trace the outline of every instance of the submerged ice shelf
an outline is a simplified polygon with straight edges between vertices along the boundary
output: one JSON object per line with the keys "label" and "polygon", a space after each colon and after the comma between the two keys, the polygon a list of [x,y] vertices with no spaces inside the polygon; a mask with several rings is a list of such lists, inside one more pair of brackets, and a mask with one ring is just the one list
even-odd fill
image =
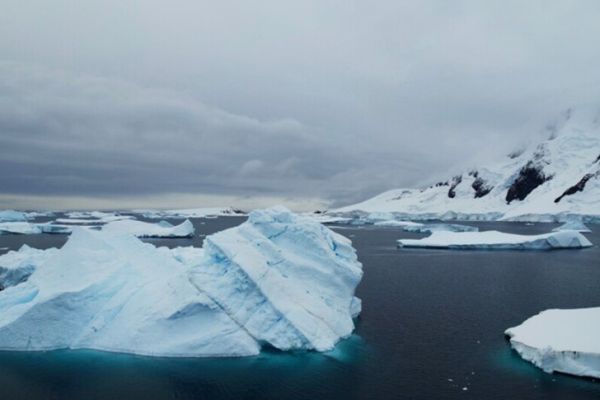
{"label": "submerged ice shelf", "polygon": [[507,250],[509,249],[520,250],[543,250],[573,248],[583,248],[592,246],[591,242],[581,234],[575,231],[561,231],[538,235],[521,235],[505,233],[496,231],[474,232],[459,232],[435,231],[430,236],[420,239],[401,239],[397,241],[398,247],[419,248],[466,249]]}
{"label": "submerged ice shelf", "polygon": [[130,234],[108,230],[98,231],[76,227],[62,249],[36,250],[25,246],[17,252],[10,252],[0,257],[0,350],[95,349],[158,356],[243,356],[258,354],[264,344],[283,350],[301,349],[322,351],[329,350],[342,338],[349,336],[354,329],[353,318],[360,310],[360,301],[353,294],[362,276],[362,267],[349,240],[313,220],[296,215],[282,208],[251,212],[248,221],[239,226],[208,236],[203,249],[189,247],[170,250],[142,242]]}
{"label": "submerged ice shelf", "polygon": [[518,352],[521,357],[547,372],[551,373],[555,371],[585,377],[600,378],[600,307],[592,308],[564,310],[559,309],[547,310],[528,319],[519,326],[507,329],[505,333],[510,339],[511,346]]}

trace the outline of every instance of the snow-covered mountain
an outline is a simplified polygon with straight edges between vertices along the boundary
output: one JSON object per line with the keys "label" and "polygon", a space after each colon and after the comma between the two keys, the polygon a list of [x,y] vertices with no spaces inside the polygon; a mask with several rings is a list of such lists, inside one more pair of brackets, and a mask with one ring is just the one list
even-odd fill
{"label": "snow-covered mountain", "polygon": [[383,212],[393,213],[400,218],[422,219],[437,218],[447,219],[514,220],[543,220],[548,221],[565,220],[573,214],[582,216],[587,221],[600,221],[600,108],[592,112],[567,110],[560,123],[552,126],[550,137],[543,142],[507,156],[503,159],[489,165],[471,169],[459,175],[422,189],[399,189],[391,190],[360,203],[333,210],[329,214],[341,214]]}

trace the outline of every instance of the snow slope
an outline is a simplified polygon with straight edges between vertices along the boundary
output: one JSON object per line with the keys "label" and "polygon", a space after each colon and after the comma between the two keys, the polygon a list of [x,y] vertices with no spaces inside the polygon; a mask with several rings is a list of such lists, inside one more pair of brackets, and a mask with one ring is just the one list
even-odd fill
{"label": "snow slope", "polygon": [[137,237],[174,238],[180,238],[193,237],[195,230],[191,222],[187,220],[176,226],[164,221],[157,223],[151,223],[133,220],[120,220],[118,221],[110,222],[102,227],[102,231],[119,233],[120,232],[130,234]]}
{"label": "snow slope", "polygon": [[364,213],[381,212],[394,213],[397,218],[416,219],[509,220],[534,221],[564,221],[571,215],[584,216],[585,221],[600,221],[600,109],[591,111],[579,110],[566,112],[560,123],[555,126],[552,138],[518,153],[514,153],[499,162],[479,167],[422,189],[394,189],[360,203],[332,210],[327,214],[342,216]]}
{"label": "snow slope", "polygon": [[43,251],[24,247],[18,252],[10,252],[0,257],[0,282],[4,289],[0,291],[0,350],[95,349],[158,356],[244,356],[257,354],[266,343],[282,350],[301,349],[328,350],[353,331],[352,317],[360,308],[360,301],[354,297],[354,291],[362,276],[362,269],[349,240],[310,219],[297,216],[282,208],[251,212],[248,221],[239,226],[207,237],[205,250],[189,247],[176,249],[157,248],[125,233],[76,228],[63,248]]}
{"label": "snow slope", "polygon": [[564,310],[557,309],[547,310],[530,318],[518,326],[506,330],[505,334],[510,337],[511,346],[525,359],[547,372],[551,373],[555,371],[579,376],[600,378],[600,307],[592,308]]}
{"label": "snow slope", "polygon": [[496,231],[474,232],[466,232],[434,231],[430,236],[420,239],[402,239],[397,241],[399,247],[412,247],[459,249],[476,249],[499,250],[513,249],[518,250],[543,250],[573,248],[583,248],[593,246],[582,234],[575,231],[561,231],[538,235],[521,235],[505,233]]}

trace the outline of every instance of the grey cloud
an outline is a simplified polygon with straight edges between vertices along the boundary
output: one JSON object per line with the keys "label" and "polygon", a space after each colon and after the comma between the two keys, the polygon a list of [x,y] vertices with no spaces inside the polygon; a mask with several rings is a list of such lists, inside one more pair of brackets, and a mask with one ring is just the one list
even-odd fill
{"label": "grey cloud", "polygon": [[347,1],[256,2],[148,1],[29,2],[7,0],[0,15],[0,53],[6,61],[0,67],[0,193],[46,196],[150,196],[175,193],[238,196],[264,196],[320,198],[339,204],[356,201],[385,189],[427,183],[500,154],[546,133],[543,128],[558,112],[574,104],[598,100],[600,53],[596,51],[600,5],[597,1],[562,2],[382,1],[376,4]]}

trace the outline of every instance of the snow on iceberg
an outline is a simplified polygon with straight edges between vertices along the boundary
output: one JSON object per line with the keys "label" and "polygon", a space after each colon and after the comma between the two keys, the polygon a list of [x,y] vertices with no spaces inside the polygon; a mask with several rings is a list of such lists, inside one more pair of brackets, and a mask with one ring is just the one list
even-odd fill
{"label": "snow on iceberg", "polygon": [[353,329],[352,316],[359,312],[361,302],[353,295],[362,275],[362,269],[349,240],[310,219],[297,216],[282,208],[252,212],[249,220],[241,225],[207,237],[206,249],[182,248],[171,250],[144,243],[130,234],[76,228],[63,248],[40,251],[26,248],[0,256],[0,265],[7,271],[21,269],[20,277],[2,280],[6,288],[0,292],[0,350],[93,349],[158,356],[244,356],[257,354],[263,345],[268,344],[280,349],[313,349],[321,351],[331,349],[339,339],[350,335]]}
{"label": "snow on iceberg", "polygon": [[519,353],[521,357],[549,373],[558,372],[585,377],[600,378],[600,307],[591,308],[564,310],[558,309],[546,310],[537,315],[530,318],[518,326],[508,329],[505,333],[510,339],[511,346]]}
{"label": "snow on iceberg", "polygon": [[267,210],[250,212],[248,221],[237,228],[224,231],[207,237],[204,244],[205,254],[204,263],[191,271],[192,281],[208,293],[237,323],[259,341],[268,343],[281,350],[302,349],[330,350],[340,338],[349,336],[354,328],[352,317],[360,303],[353,299],[354,291],[362,276],[362,269],[349,240],[308,218],[296,215],[283,208],[273,208]]}
{"label": "snow on iceberg", "polygon": [[562,225],[558,227],[553,229],[553,231],[558,231],[571,230],[576,231],[582,233],[591,233],[592,231],[580,220],[571,220],[566,222]]}
{"label": "snow on iceberg", "polygon": [[25,213],[17,211],[11,210],[0,210],[0,222],[23,222],[27,220],[26,215]]}
{"label": "snow on iceberg", "polygon": [[154,238],[186,238],[193,237],[195,232],[193,224],[188,220],[176,226],[173,225],[166,221],[161,221],[158,223],[151,223],[128,219],[111,222],[102,227],[102,231],[113,232],[121,232],[128,233],[137,237]]}
{"label": "snow on iceberg", "polygon": [[457,249],[518,250],[542,250],[589,247],[593,245],[584,236],[577,232],[573,231],[563,231],[537,235],[521,235],[505,233],[496,231],[474,232],[458,232],[436,231],[426,238],[418,239],[401,239],[397,241],[399,247],[410,247]]}

